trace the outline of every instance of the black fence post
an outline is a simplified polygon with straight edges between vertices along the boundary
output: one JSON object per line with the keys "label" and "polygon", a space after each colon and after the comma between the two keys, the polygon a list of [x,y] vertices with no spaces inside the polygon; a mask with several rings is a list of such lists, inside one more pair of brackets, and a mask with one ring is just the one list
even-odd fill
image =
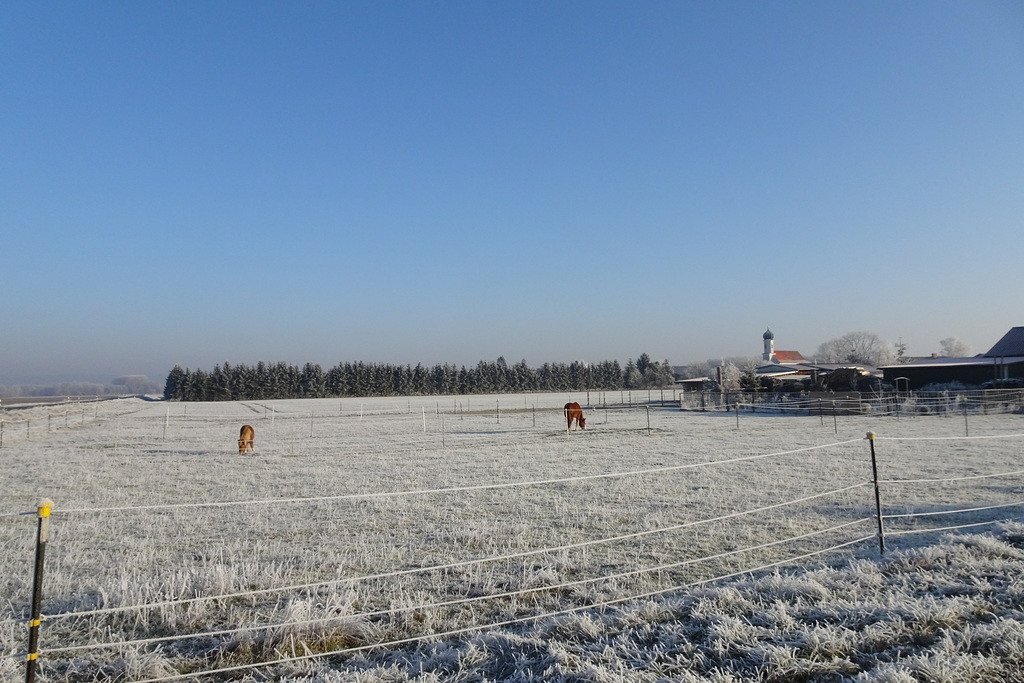
{"label": "black fence post", "polygon": [[47,538],[49,519],[53,504],[49,499],[40,501],[37,507],[38,519],[37,544],[36,548],[28,648],[26,675],[26,683],[34,683],[37,669],[39,630],[41,623],[42,586],[45,548]]}
{"label": "black fence post", "polygon": [[874,444],[875,436],[875,432],[867,432],[866,438],[870,441],[870,447],[876,508],[878,534],[880,553],[884,554],[885,552],[883,521],[880,499],[880,495],[875,448]]}

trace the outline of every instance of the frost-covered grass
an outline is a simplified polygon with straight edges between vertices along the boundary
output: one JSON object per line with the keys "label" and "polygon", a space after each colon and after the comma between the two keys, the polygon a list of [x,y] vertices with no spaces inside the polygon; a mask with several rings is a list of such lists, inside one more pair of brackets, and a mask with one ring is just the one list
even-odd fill
{"label": "frost-covered grass", "polygon": [[[9,412],[1,457],[0,514],[32,510],[43,496],[54,501],[45,587],[42,670],[43,680],[137,680],[338,650],[508,621],[514,624],[441,639],[242,671],[238,674],[316,680],[686,680],[689,675],[711,680],[825,680],[865,672],[882,680],[926,680],[927,665],[959,672],[977,657],[971,651],[902,637],[890,618],[839,627],[800,606],[837,600],[855,611],[876,598],[910,610],[910,597],[889,596],[888,584],[844,592],[821,577],[883,573],[904,558],[928,553],[938,534],[890,536],[888,547],[906,551],[869,570],[878,548],[873,539],[806,562],[855,563],[802,575],[770,574],[679,591],[667,590],[778,562],[874,533],[873,520],[798,540],[700,562],[705,557],[820,531],[873,516],[874,494],[869,485],[750,515],[729,516],[871,481],[867,431],[874,431],[882,480],[962,477],[1024,469],[1021,438],[964,438],[963,417],[839,417],[838,428],[816,416],[746,415],[689,412],[659,408],[645,409],[588,411],[588,431],[566,434],[560,405],[580,394],[412,399],[359,399],[168,405],[129,399],[69,410],[43,407]],[[6,654],[23,651],[28,607],[35,517],[1,516],[0,521],[0,645]],[[951,483],[882,484],[883,505],[887,514],[914,513],[1024,501],[1024,477],[1019,475]],[[888,520],[892,531],[1021,517],[1021,507],[945,516]],[[971,415],[971,437],[1024,434],[1021,415]],[[1019,571],[1019,528],[1008,526],[989,545],[1006,554],[997,572]],[[111,649],[60,651],[55,648],[217,631],[235,632]],[[51,618],[60,613],[257,592],[78,619]],[[1020,605],[976,626],[986,633],[1010,634]],[[235,440],[243,422],[256,427],[256,454],[239,456]],[[872,623],[889,624],[894,644],[868,648],[867,643]],[[951,557],[979,550],[964,537],[940,547]],[[967,573],[993,585],[1000,580],[981,560]],[[825,648],[834,671],[805,654]],[[34,421],[25,435],[11,425],[28,417]],[[746,611],[725,609],[735,593]],[[570,611],[600,602],[613,603],[603,609]],[[621,477],[573,478],[650,470]],[[986,667],[1009,657],[992,653]],[[195,507],[244,500],[242,505]],[[418,573],[411,570],[464,563]]]}

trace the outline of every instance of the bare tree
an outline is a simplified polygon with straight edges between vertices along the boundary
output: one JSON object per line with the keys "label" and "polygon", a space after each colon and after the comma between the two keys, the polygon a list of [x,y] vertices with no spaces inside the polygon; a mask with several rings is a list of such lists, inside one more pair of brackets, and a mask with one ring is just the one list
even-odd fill
{"label": "bare tree", "polygon": [[971,353],[971,348],[969,344],[955,337],[948,337],[940,341],[941,355],[947,357],[968,357]]}
{"label": "bare tree", "polygon": [[896,356],[894,348],[890,342],[883,340],[876,334],[863,331],[855,331],[822,343],[818,348],[814,360],[830,363],[847,363],[872,366],[878,366],[890,364],[894,361]]}
{"label": "bare tree", "polygon": [[721,359],[712,359],[702,362],[695,362],[685,366],[681,374],[681,378],[688,379],[706,377],[717,381],[717,371],[719,367],[725,368],[731,366],[736,371],[730,370],[727,377],[738,381],[739,377],[746,372],[751,372],[764,363],[759,356],[738,356]]}

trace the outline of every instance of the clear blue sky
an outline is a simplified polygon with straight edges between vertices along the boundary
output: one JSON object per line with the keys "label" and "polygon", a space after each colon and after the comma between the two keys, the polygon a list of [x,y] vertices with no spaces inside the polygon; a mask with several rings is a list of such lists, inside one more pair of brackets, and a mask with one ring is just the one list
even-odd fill
{"label": "clear blue sky", "polygon": [[473,364],[503,356],[510,361],[626,360],[643,352],[675,363],[761,353],[761,333],[770,325],[779,348],[811,352],[822,342],[856,329],[907,342],[912,356],[939,350],[939,340],[954,335],[983,353],[1011,326],[1024,324],[1024,6],[1018,2],[223,2],[7,2],[0,13],[0,384],[103,379],[138,372],[161,382],[174,364],[209,369],[216,363],[374,361]]}

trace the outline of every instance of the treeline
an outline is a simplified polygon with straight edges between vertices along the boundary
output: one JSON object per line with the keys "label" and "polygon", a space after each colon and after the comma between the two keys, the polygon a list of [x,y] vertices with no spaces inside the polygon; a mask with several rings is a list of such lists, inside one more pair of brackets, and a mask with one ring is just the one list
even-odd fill
{"label": "treeline", "polygon": [[645,353],[635,362],[630,360],[624,369],[616,360],[597,363],[546,363],[539,368],[530,368],[524,360],[509,366],[502,357],[492,362],[481,361],[473,368],[441,363],[432,367],[368,363],[360,362],[339,364],[325,371],[319,364],[306,363],[302,368],[281,362],[268,364],[261,361],[254,366],[225,364],[215,366],[212,371],[182,369],[178,364],[169,372],[164,389],[164,399],[183,401],[254,400],[304,398],[503,393],[631,389],[671,385],[674,379],[668,362],[651,362]]}
{"label": "treeline", "polygon": [[49,385],[0,385],[0,399],[10,397],[43,397],[62,396],[73,397],[102,395],[107,396],[156,394],[160,392],[159,382],[150,380],[145,375],[127,375],[114,379],[108,384],[85,382],[67,382]]}

